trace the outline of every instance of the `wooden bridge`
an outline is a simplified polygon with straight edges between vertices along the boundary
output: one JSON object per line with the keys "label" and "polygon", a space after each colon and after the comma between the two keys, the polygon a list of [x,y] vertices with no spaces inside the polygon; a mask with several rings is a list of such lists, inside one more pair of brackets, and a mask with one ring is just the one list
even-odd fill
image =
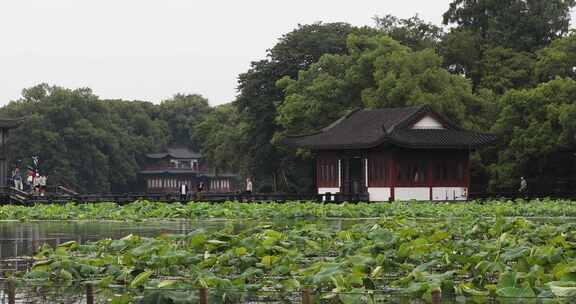
{"label": "wooden bridge", "polygon": [[[112,194],[82,194],[61,186],[50,189],[44,196],[35,195],[12,188],[0,188],[0,204],[30,205],[35,204],[62,204],[71,202],[82,203],[113,202],[120,204],[125,204],[140,200],[171,203],[181,201],[181,197],[176,193],[134,193]],[[188,196],[184,201],[196,201],[222,203],[227,201],[248,202],[275,202],[306,201],[340,203],[346,202],[355,203],[368,201],[368,194],[333,194],[295,193],[281,194],[261,193],[249,194],[227,193],[201,193]],[[477,200],[484,201],[494,199],[503,200],[513,200],[521,198],[526,200],[547,198],[558,199],[571,199],[576,200],[576,192],[564,193],[532,193],[501,192],[497,193],[471,193],[468,201]]]}

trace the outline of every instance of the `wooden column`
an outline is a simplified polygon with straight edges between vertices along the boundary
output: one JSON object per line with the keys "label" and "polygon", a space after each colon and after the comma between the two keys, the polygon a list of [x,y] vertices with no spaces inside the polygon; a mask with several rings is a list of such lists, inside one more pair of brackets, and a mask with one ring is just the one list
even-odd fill
{"label": "wooden column", "polygon": [[390,201],[395,201],[395,187],[397,186],[398,164],[398,158],[396,153],[390,153],[388,157],[387,163],[389,166],[389,177],[388,182],[390,186]]}
{"label": "wooden column", "polygon": [[341,192],[347,194],[351,193],[350,185],[351,181],[350,180],[350,157],[347,155],[341,158],[342,169],[341,182]]}
{"label": "wooden column", "polygon": [[8,175],[9,171],[8,164],[7,147],[6,142],[7,141],[8,129],[4,128],[3,128],[1,129],[0,130],[1,135],[0,142],[1,146],[0,157],[0,187],[4,187],[8,186]]}
{"label": "wooden column", "polygon": [[15,304],[16,302],[16,285],[14,280],[13,279],[9,279],[7,282],[7,290],[6,292],[8,296],[8,303],[11,304]]}
{"label": "wooden column", "polygon": [[200,288],[199,291],[199,300],[200,304],[208,304],[208,289],[206,288]]}
{"label": "wooden column", "polygon": [[309,289],[303,289],[302,292],[302,304],[310,304],[312,303],[311,294],[311,290]]}
{"label": "wooden column", "polygon": [[89,284],[86,284],[86,303],[89,304],[94,304],[95,302],[94,293],[94,289],[92,284],[91,283],[87,283]]}

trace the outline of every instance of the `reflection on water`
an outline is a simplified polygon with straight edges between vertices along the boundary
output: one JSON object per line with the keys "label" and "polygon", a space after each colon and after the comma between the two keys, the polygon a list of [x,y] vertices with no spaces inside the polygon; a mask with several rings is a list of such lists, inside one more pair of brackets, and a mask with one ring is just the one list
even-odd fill
{"label": "reflection on water", "polygon": [[[208,231],[220,230],[230,225],[236,233],[248,227],[267,224],[273,224],[275,230],[292,229],[295,225],[316,224],[329,227],[336,230],[347,229],[356,224],[368,224],[375,223],[379,219],[295,219],[270,222],[253,220],[235,220],[213,219],[211,220],[177,220],[130,222],[108,221],[37,221],[29,222],[7,221],[0,221],[0,260],[15,257],[31,256],[41,245],[46,243],[52,246],[72,240],[82,243],[108,238],[120,238],[130,234],[152,237],[167,233],[172,234],[185,234],[197,229],[204,229]],[[538,223],[559,224],[564,224],[568,222],[576,222],[576,219],[556,218],[530,218],[530,220]],[[439,219],[417,219],[422,222],[436,221]]]}
{"label": "reflection on water", "polygon": [[[167,221],[124,222],[104,221],[38,221],[32,222],[0,221],[0,259],[33,255],[37,248],[46,243],[54,246],[61,243],[73,240],[82,243],[108,238],[120,238],[129,234],[133,234],[148,237],[154,237],[165,233],[174,234],[185,234],[197,229],[204,229],[208,231],[219,230],[231,224],[235,231],[239,231],[249,226],[263,225],[268,223],[260,221],[199,220],[201,221],[171,220]],[[314,222],[330,226],[338,230],[367,220],[307,220],[308,224]],[[280,229],[294,225],[298,220],[275,222],[274,226]]]}
{"label": "reflection on water", "polygon": [[8,221],[10,222],[0,222],[0,259],[12,257],[32,255],[37,248],[46,243],[53,246],[65,242],[73,240],[81,243],[108,238],[120,238],[129,234],[153,237],[165,233],[187,233],[200,227],[208,230],[221,229],[226,223],[222,221],[205,221],[201,222],[185,221],[128,222],[96,221],[69,222],[55,221],[21,222]]}

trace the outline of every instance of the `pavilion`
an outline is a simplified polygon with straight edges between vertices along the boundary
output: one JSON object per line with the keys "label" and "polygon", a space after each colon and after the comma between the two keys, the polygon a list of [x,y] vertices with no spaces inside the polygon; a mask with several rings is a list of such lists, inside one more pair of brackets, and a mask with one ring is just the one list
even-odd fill
{"label": "pavilion", "polygon": [[318,194],[367,194],[370,201],[405,201],[409,200],[428,201],[450,201],[467,200],[470,181],[470,166],[469,155],[472,150],[494,143],[497,139],[495,135],[468,131],[462,129],[427,106],[392,108],[369,110],[356,110],[343,117],[328,127],[309,135],[287,137],[283,143],[289,146],[309,149],[314,153],[316,160],[315,178]]}

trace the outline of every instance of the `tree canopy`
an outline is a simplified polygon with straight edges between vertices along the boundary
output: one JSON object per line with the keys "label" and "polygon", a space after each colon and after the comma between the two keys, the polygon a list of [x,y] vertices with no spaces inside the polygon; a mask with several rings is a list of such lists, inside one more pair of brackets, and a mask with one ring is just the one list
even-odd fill
{"label": "tree canopy", "polygon": [[278,85],[284,89],[286,94],[285,101],[279,107],[277,121],[288,133],[297,134],[306,133],[326,126],[354,108],[371,108],[398,107],[428,104],[453,120],[470,128],[479,128],[489,126],[477,116],[484,110],[488,111],[490,103],[473,94],[470,83],[464,78],[451,74],[442,67],[442,58],[432,50],[413,51],[407,47],[384,35],[364,36],[350,35],[348,41],[348,55],[325,55],[308,69],[300,72],[297,80],[286,77],[279,81]]}
{"label": "tree canopy", "polygon": [[458,30],[465,30],[482,40],[483,44],[487,44],[509,48],[519,51],[534,51],[546,46],[555,39],[568,33],[570,22],[570,11],[576,4],[576,0],[453,0],[443,17],[444,24],[454,24]]}
{"label": "tree canopy", "polygon": [[114,100],[103,100],[94,95],[90,89],[79,89],[73,90],[43,84],[23,90],[22,98],[3,107],[0,114],[7,117],[27,117],[26,123],[21,127],[13,131],[10,141],[13,158],[23,160],[25,165],[29,165],[31,156],[40,156],[42,173],[48,175],[51,182],[82,191],[95,192],[124,192],[138,189],[138,175],[145,154],[157,151],[169,144],[180,143],[191,144],[193,126],[209,111],[207,101],[199,96],[189,96],[177,95],[171,100],[155,105],[149,102]]}
{"label": "tree canopy", "polygon": [[[560,182],[562,177],[574,180],[573,171],[576,128],[576,81],[568,78],[559,78],[530,89],[508,91],[501,99],[502,110],[497,121],[492,130],[501,136],[501,143],[498,150],[498,161],[491,166],[492,176],[491,184],[495,187],[513,188],[516,181],[522,176],[527,176],[542,189],[569,191],[554,183]],[[561,152],[568,152],[568,164],[560,165],[553,158],[561,157]],[[571,170],[562,176],[566,169]]]}

